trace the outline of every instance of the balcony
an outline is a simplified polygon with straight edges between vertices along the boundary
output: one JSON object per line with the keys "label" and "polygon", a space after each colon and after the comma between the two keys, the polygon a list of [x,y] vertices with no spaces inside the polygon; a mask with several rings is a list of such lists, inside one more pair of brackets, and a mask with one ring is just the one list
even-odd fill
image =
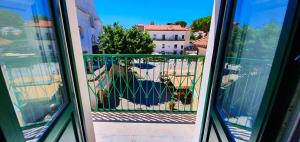
{"label": "balcony", "polygon": [[192,141],[195,127],[195,117],[197,110],[204,58],[204,56],[196,55],[142,55],[96,54],[84,54],[85,65],[87,72],[86,77],[89,90],[89,96],[91,104],[92,116],[94,123],[94,127],[97,141],[147,141],[151,140],[164,141],[178,141],[176,142]]}
{"label": "balcony", "polygon": [[164,38],[166,39],[160,38],[155,38],[152,40],[157,41],[184,41],[186,40],[181,38],[175,39],[174,37],[172,38]]}

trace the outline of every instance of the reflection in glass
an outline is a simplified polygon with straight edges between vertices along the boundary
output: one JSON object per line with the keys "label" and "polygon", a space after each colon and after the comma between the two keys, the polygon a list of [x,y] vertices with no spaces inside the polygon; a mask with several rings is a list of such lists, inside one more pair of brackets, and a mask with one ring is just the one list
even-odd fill
{"label": "reflection in glass", "polygon": [[222,81],[218,91],[217,104],[217,109],[219,112],[232,135],[237,141],[248,141],[251,136],[253,126],[258,116],[257,115],[258,111],[261,106],[261,103],[269,76],[280,34],[288,1],[286,0],[267,0],[263,1],[257,0],[243,0],[237,2],[235,14],[230,29],[225,56],[225,62],[222,74]]}
{"label": "reflection in glass", "polygon": [[50,13],[49,2],[48,0],[13,0],[11,1],[0,1],[0,63],[5,69],[4,75],[8,78],[7,83],[9,87],[10,95],[19,123],[23,130],[25,139],[36,141],[41,134],[42,134],[49,124],[68,101],[67,99],[65,85],[63,81],[60,60],[58,56],[59,55],[58,46],[55,34],[55,28],[53,24],[53,18]]}

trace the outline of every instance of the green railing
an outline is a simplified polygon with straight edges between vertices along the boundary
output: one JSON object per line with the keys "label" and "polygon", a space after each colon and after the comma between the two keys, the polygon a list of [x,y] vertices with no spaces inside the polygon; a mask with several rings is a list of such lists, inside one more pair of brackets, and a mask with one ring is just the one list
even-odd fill
{"label": "green railing", "polygon": [[266,59],[237,58],[233,57],[225,57],[225,63],[222,74],[222,82],[219,88],[218,94],[216,98],[216,108],[223,118],[228,126],[230,126],[241,129],[251,132],[257,118],[257,114],[262,104],[261,103],[269,76],[272,64],[272,60]]}
{"label": "green railing", "polygon": [[154,55],[124,54],[85,54],[84,57],[87,74],[86,75],[92,111],[151,111],[174,112],[196,112],[199,99],[199,94],[201,82],[203,65],[204,61],[204,56],[198,55]]}

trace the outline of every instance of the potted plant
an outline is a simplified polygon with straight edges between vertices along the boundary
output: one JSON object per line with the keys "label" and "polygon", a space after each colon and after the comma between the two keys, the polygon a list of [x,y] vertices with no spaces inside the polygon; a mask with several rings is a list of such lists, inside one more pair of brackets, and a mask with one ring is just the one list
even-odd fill
{"label": "potted plant", "polygon": [[174,110],[175,108],[175,103],[172,99],[172,101],[169,101],[168,105],[170,110]]}
{"label": "potted plant", "polygon": [[184,105],[189,104],[191,104],[192,99],[193,95],[191,91],[189,89],[185,87],[182,88],[177,90],[177,92],[179,95],[179,97],[178,97],[180,100]]}

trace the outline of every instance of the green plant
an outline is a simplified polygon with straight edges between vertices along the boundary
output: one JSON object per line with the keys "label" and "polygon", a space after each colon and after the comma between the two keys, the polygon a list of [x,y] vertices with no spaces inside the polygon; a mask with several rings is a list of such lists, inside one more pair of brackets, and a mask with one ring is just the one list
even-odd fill
{"label": "green plant", "polygon": [[140,29],[136,27],[128,28],[130,29],[125,29],[120,25],[118,23],[114,23],[113,25],[104,26],[104,34],[99,35],[99,39],[98,43],[100,51],[104,52],[106,54],[148,54],[152,53],[155,46],[150,36],[147,32]]}
{"label": "green plant", "polygon": [[207,17],[200,18],[196,20],[195,19],[192,23],[192,27],[191,25],[193,31],[197,31],[202,30],[200,31],[208,32],[210,27],[211,20],[211,16],[207,16]]}
{"label": "green plant", "polygon": [[177,21],[173,23],[167,23],[167,25],[180,25],[182,27],[186,27],[187,26],[187,22],[183,21]]}
{"label": "green plant", "polygon": [[174,110],[175,108],[175,103],[172,99],[172,101],[169,101],[168,104],[170,110]]}

